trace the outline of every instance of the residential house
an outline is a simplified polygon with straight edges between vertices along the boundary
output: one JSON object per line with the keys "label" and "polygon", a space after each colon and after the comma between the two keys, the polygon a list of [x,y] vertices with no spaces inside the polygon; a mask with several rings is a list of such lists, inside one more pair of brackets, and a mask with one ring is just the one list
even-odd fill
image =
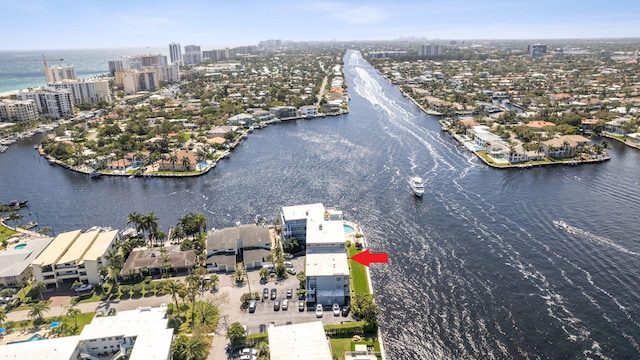
{"label": "residential house", "polygon": [[174,161],[171,160],[171,156],[166,156],[158,162],[158,171],[178,171],[182,172],[189,171],[193,171],[196,167],[198,161],[197,154],[192,151],[182,149],[175,152],[175,157]]}
{"label": "residential house", "polygon": [[271,236],[268,227],[260,225],[249,224],[241,225],[217,230],[207,232],[207,269],[210,271],[234,271],[238,264],[242,263],[247,269],[260,268],[269,261],[271,253]]}
{"label": "residential house", "polygon": [[237,126],[216,126],[207,133],[207,137],[210,138],[221,137],[225,137],[226,134],[231,132],[235,132],[240,128]]}
{"label": "residential house", "polygon": [[542,142],[545,149],[545,152],[548,157],[557,158],[565,158],[573,156],[575,154],[576,150],[589,144],[591,140],[580,135],[565,135],[553,139]]}
{"label": "residential house", "polygon": [[318,113],[318,106],[314,105],[307,105],[300,107],[299,111],[301,116],[316,116]]}
{"label": "residential house", "polygon": [[230,118],[228,118],[227,122],[229,125],[244,126],[251,126],[254,120],[253,116],[246,113],[242,113],[234,116]]}
{"label": "residential house", "polygon": [[333,359],[331,348],[321,321],[315,321],[284,326],[268,327],[269,355],[270,359],[275,360],[281,360],[299,358],[303,358],[307,360],[329,360]]}
{"label": "residential house", "polygon": [[621,117],[610,121],[605,124],[605,131],[611,133],[619,135],[624,135],[626,132],[625,128],[626,124],[627,123],[631,121],[631,118]]}
{"label": "residential house", "polygon": [[276,117],[282,119],[293,118],[298,116],[296,107],[290,106],[277,106],[269,109],[269,113],[270,112]]}
{"label": "residential house", "polygon": [[121,270],[120,275],[124,277],[142,274],[153,276],[159,276],[169,271],[182,272],[186,272],[195,265],[195,254],[193,250],[181,251],[180,246],[176,245],[166,245],[168,246],[137,249],[133,250],[128,257]]}

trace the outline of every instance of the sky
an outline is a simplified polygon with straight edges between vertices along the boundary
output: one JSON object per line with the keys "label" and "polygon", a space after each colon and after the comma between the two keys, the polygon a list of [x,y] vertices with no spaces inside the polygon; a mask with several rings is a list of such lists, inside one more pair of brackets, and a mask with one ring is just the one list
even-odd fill
{"label": "sky", "polygon": [[200,45],[203,50],[229,46],[256,45],[260,40],[276,39],[298,41],[312,41],[391,40],[403,37],[418,37],[435,40],[440,39],[470,40],[475,39],[544,39],[640,37],[640,3],[636,0],[597,1],[555,0],[358,0],[329,1],[311,0],[223,0],[148,1],[138,0],[0,0],[0,50],[113,48],[166,46],[173,42]]}

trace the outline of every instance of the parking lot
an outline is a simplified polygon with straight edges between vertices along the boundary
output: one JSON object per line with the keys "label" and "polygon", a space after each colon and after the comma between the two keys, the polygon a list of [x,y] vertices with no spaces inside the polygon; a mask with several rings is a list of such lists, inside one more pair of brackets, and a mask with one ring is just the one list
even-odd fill
{"label": "parking lot", "polygon": [[[295,275],[289,275],[286,279],[279,281],[271,280],[265,284],[259,284],[259,278],[258,271],[250,271],[249,276],[251,283],[251,291],[263,295],[263,289],[267,288],[270,295],[268,299],[258,300],[255,312],[251,313],[247,310],[241,310],[239,302],[236,308],[237,314],[230,317],[246,326],[249,334],[254,334],[259,332],[261,323],[267,327],[271,324],[278,326],[321,320],[325,324],[338,324],[344,321],[353,321],[350,313],[348,317],[338,316],[334,316],[330,308],[324,309],[322,318],[316,318],[315,304],[313,304],[307,309],[305,300],[298,300],[297,296],[299,283]],[[296,271],[301,271],[304,267],[305,257],[299,257],[291,260]],[[271,293],[272,289],[276,289],[277,297],[280,301],[280,310],[274,311],[274,302],[276,301],[271,299]],[[292,293],[287,310],[282,310],[282,303],[286,298],[287,289],[291,289]],[[304,311],[300,312],[298,308],[298,302],[304,302],[305,306]]]}

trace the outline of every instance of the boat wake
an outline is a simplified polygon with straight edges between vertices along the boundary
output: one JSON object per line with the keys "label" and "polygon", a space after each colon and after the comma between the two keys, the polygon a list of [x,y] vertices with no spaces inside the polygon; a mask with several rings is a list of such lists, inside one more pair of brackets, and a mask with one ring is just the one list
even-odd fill
{"label": "boat wake", "polygon": [[569,225],[565,222],[561,220],[552,222],[557,227],[568,232],[573,235],[578,235],[591,241],[609,246],[614,249],[623,253],[636,256],[640,256],[640,253],[630,250],[622,246],[607,238],[600,236],[594,234],[582,229]]}

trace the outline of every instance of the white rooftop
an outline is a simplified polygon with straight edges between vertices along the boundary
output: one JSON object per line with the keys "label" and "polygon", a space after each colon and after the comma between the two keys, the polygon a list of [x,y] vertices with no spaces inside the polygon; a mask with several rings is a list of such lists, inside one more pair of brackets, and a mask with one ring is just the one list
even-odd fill
{"label": "white rooftop", "polygon": [[114,316],[99,317],[94,319],[90,324],[86,325],[80,335],[12,344],[0,346],[0,359],[26,359],[51,360],[70,360],[84,341],[94,339],[102,339],[119,336],[130,337],[135,337],[135,342],[129,360],[150,360],[161,359],[166,360],[171,358],[170,348],[174,329],[167,328],[166,307],[159,308],[142,308],[138,310],[123,311]]}
{"label": "white rooftop", "polygon": [[308,253],[306,257],[305,275],[309,276],[320,276],[349,275],[349,267],[346,252],[341,252],[339,253]]}
{"label": "white rooftop", "polygon": [[25,247],[21,249],[15,249],[15,245],[8,245],[8,248],[4,251],[0,251],[0,278],[12,276],[17,276],[23,273],[24,271],[31,263],[48,245],[52,240],[52,238],[47,238],[43,239],[32,239],[27,242]]}
{"label": "white rooftop", "polygon": [[333,244],[340,243],[344,244],[345,242],[344,224],[341,215],[338,220],[330,220],[324,216],[324,212],[318,213],[310,213],[307,223],[306,240],[307,245],[316,244]]}
{"label": "white rooftop", "polygon": [[82,258],[86,252],[93,244],[99,232],[98,230],[93,230],[95,231],[90,231],[80,234],[57,261],[56,264],[74,263],[78,263]]}
{"label": "white rooftop", "polygon": [[282,213],[284,217],[285,221],[299,220],[306,219],[310,214],[319,212],[321,217],[325,209],[321,203],[314,204],[309,204],[284,207],[283,206]]}
{"label": "white rooftop", "polygon": [[296,359],[313,360],[332,360],[331,349],[323,328],[322,322],[318,321],[284,326],[269,327],[268,333],[270,356],[270,360],[292,360]]}
{"label": "white rooftop", "polygon": [[44,251],[41,252],[39,256],[37,256],[33,263],[34,264],[42,266],[50,265],[54,265],[59,258],[62,253],[66,251],[76,238],[81,232],[79,229],[74,231],[66,232],[58,235],[54,238]]}
{"label": "white rooftop", "polygon": [[90,248],[86,252],[83,257],[83,261],[87,260],[92,261],[97,261],[98,258],[104,256],[109,248],[116,239],[119,230],[113,230],[111,231],[103,232],[99,233],[97,237]]}

